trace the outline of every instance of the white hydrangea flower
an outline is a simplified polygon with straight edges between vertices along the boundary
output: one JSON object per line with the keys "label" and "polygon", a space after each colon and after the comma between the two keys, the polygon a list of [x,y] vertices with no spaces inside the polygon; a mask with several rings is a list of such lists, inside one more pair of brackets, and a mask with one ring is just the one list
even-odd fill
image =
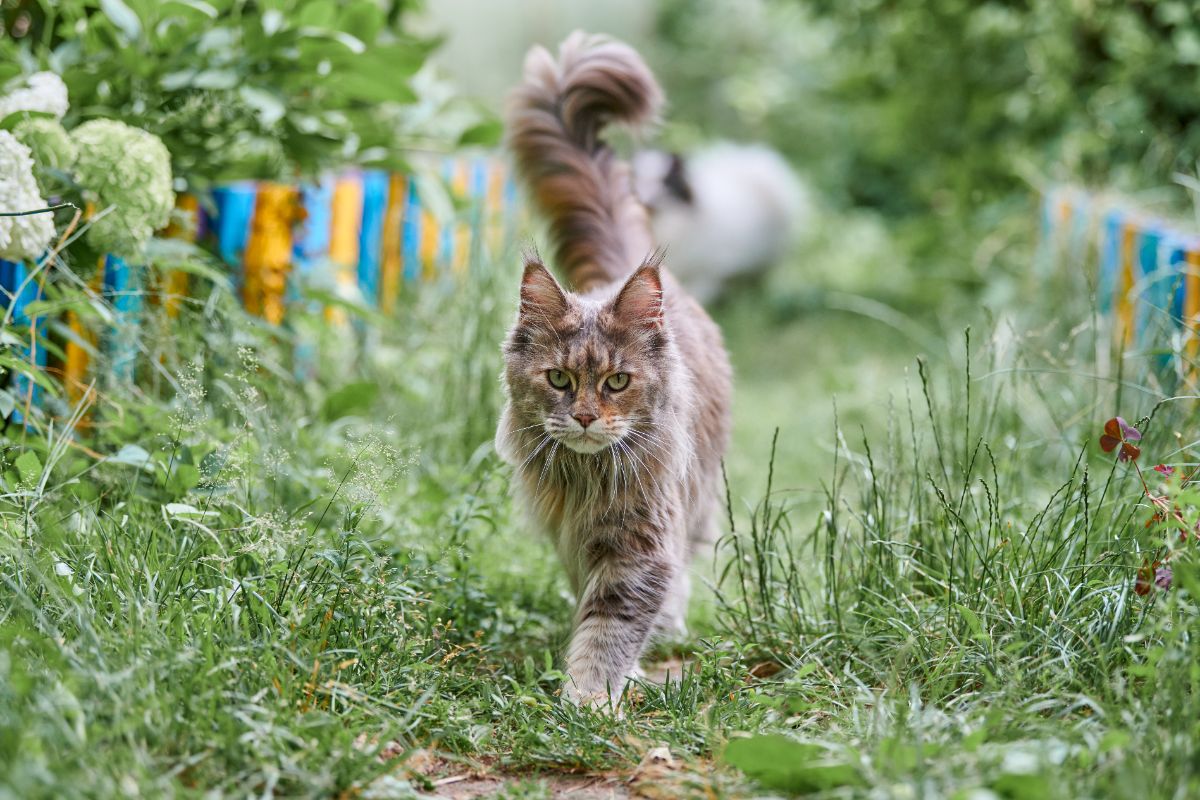
{"label": "white hydrangea flower", "polygon": [[56,120],[61,120],[69,108],[67,86],[56,73],[45,71],[33,74],[9,84],[9,92],[0,98],[0,119],[14,112],[23,111],[52,114]]}
{"label": "white hydrangea flower", "polygon": [[[7,131],[0,131],[0,212],[29,211],[46,207],[47,203],[41,195],[33,173],[31,151]],[[0,259],[12,261],[33,260],[42,255],[56,234],[51,213],[15,217],[0,217]]]}
{"label": "white hydrangea flower", "polygon": [[166,225],[175,202],[169,153],[159,138],[145,131],[112,119],[97,119],[84,123],[70,132],[78,150],[74,170],[77,181],[95,198],[98,210],[112,207],[108,213],[91,221],[87,234],[88,240],[97,250],[125,257],[135,257],[156,230]]}

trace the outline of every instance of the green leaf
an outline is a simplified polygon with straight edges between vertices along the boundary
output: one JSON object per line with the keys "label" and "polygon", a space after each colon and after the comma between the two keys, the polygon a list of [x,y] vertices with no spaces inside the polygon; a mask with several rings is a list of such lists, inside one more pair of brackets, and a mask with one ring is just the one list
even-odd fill
{"label": "green leaf", "polygon": [[328,29],[334,26],[337,18],[336,4],[331,0],[310,0],[301,5],[300,11],[295,17],[296,26]]}
{"label": "green leaf", "polygon": [[8,418],[15,410],[17,406],[17,401],[13,394],[9,391],[4,389],[0,389],[0,418]]}
{"label": "green leaf", "polygon": [[724,760],[768,788],[799,793],[825,791],[841,787],[864,786],[863,777],[853,765],[836,759],[828,748],[817,744],[803,743],[780,734],[771,734],[731,740],[725,749]]}
{"label": "green leaf", "polygon": [[458,143],[460,147],[475,145],[488,147],[496,145],[501,139],[503,132],[503,125],[497,118],[476,124],[464,131],[460,137]]}
{"label": "green leaf", "polygon": [[166,483],[166,490],[175,496],[182,496],[199,484],[201,475],[198,468],[190,464],[176,463],[173,467],[172,472]]}
{"label": "green leaf", "polygon": [[348,384],[327,396],[322,407],[322,415],[327,421],[331,421],[358,414],[369,410],[377,398],[379,391],[377,384],[365,380]]}
{"label": "green leaf", "polygon": [[40,481],[43,468],[41,463],[36,454],[30,450],[26,450],[15,460],[14,465],[16,467],[21,483],[27,486],[32,486],[36,484]]}
{"label": "green leaf", "polygon": [[115,454],[108,458],[108,462],[137,467],[141,469],[149,471],[153,469],[150,463],[151,457],[149,453],[143,448],[137,445],[130,444],[126,444]]}
{"label": "green leaf", "polygon": [[285,116],[287,111],[286,105],[275,93],[250,86],[241,86],[238,91],[240,98],[254,110],[263,126],[269,128]]}
{"label": "green leaf", "polygon": [[122,0],[100,0],[100,6],[102,11],[116,27],[130,39],[136,39],[140,34],[142,26],[137,14]]}
{"label": "green leaf", "polygon": [[0,353],[0,367],[25,376],[54,396],[58,397],[60,393],[58,385],[54,381],[50,380],[42,368],[35,366],[24,360],[4,353]]}
{"label": "green leaf", "polygon": [[347,33],[365,42],[373,41],[386,23],[386,16],[383,10],[375,0],[366,0],[362,2],[355,2],[342,9],[338,21],[338,26]]}

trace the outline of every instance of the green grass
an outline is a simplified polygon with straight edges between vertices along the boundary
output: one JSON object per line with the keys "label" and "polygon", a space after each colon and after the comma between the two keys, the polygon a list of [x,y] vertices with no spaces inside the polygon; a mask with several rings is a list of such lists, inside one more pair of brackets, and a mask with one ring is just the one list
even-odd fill
{"label": "green grass", "polygon": [[[515,270],[483,270],[468,287],[426,287],[408,294],[395,320],[363,333],[302,323],[318,340],[318,378],[299,383],[285,367],[290,341],[241,317],[226,296],[196,307],[169,367],[192,377],[172,403],[113,387],[83,440],[104,454],[135,444],[149,456],[96,461],[54,433],[42,440],[9,427],[0,526],[0,797],[223,796],[401,796],[434,790],[431,781],[472,771],[504,779],[509,797],[545,797],[563,774],[633,774],[649,749],[668,746],[677,766],[634,784],[663,796],[742,796],[799,791],[839,797],[1181,797],[1197,791],[1200,661],[1190,553],[1180,548],[1176,589],[1142,598],[1132,592],[1139,551],[1153,544],[1135,472],[1099,452],[1094,443],[1107,416],[1147,417],[1144,464],[1195,462],[1196,401],[1126,388],[1118,408],[1112,381],[1093,379],[1094,332],[1063,333],[1088,317],[1086,295],[1075,285],[1013,318],[1028,335],[993,340],[980,314],[971,335],[834,294],[829,303],[773,304],[752,293],[720,310],[738,374],[735,442],[728,461],[731,523],[695,602],[692,639],[655,657],[682,655],[690,665],[681,683],[643,686],[622,720],[573,707],[556,698],[571,605],[550,547],[525,531],[507,496],[509,476],[488,445],[499,403],[498,342],[512,310]],[[1149,386],[1131,359],[1123,380]]]}

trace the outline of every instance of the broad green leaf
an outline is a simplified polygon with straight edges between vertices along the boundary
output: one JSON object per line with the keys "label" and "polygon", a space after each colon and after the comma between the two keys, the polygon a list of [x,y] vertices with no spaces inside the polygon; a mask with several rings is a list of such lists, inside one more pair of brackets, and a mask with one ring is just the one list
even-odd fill
{"label": "broad green leaf", "polygon": [[194,87],[205,89],[231,89],[238,85],[240,79],[237,73],[230,69],[208,69],[195,74],[189,84]]}
{"label": "broad green leaf", "polygon": [[341,10],[338,20],[338,26],[347,33],[365,42],[371,42],[378,36],[380,31],[386,23],[386,17],[384,11],[375,0],[366,0],[352,3]]}
{"label": "broad green leaf", "polygon": [[17,406],[16,399],[12,393],[5,389],[0,389],[0,418],[8,418],[15,410]]}
{"label": "broad green leaf", "polygon": [[41,478],[43,467],[37,455],[32,450],[26,450],[16,458],[14,465],[17,470],[21,483],[27,486],[32,486],[38,483]]}
{"label": "broad green leaf", "polygon": [[137,14],[122,0],[100,0],[100,6],[102,11],[119,30],[129,39],[136,39],[140,34],[142,26]]}
{"label": "broad green leaf", "polygon": [[49,379],[44,370],[23,359],[15,357],[6,353],[0,353],[0,367],[29,378],[37,385],[57,397],[59,393],[59,387],[55,382]]}
{"label": "broad green leaf", "polygon": [[147,470],[151,469],[150,462],[151,456],[145,449],[137,445],[130,444],[126,444],[115,454],[108,458],[108,462],[119,464],[132,466]]}
{"label": "broad green leaf", "polygon": [[372,406],[378,396],[379,388],[376,383],[365,381],[358,381],[346,385],[328,395],[322,407],[322,416],[327,420],[331,421],[365,412]]}
{"label": "broad green leaf", "polygon": [[503,136],[503,125],[497,118],[475,124],[460,135],[458,144],[462,147],[474,145],[491,147],[496,145]]}
{"label": "broad green leaf", "polygon": [[189,464],[177,463],[173,465],[172,472],[166,483],[166,489],[174,495],[183,495],[200,483],[200,470],[196,466]]}
{"label": "broad green leaf", "polygon": [[337,18],[336,4],[331,0],[309,0],[302,5],[295,17],[296,26],[328,29],[335,25]]}
{"label": "broad green leaf", "polygon": [[201,0],[166,0],[163,5],[181,5],[199,12],[210,19],[217,19],[218,15],[218,10],[212,5]]}
{"label": "broad green leaf", "polygon": [[854,765],[836,759],[829,749],[820,745],[800,742],[779,733],[732,740],[725,748],[724,760],[768,788],[793,792],[813,792],[864,785],[863,778]]}
{"label": "broad green leaf", "polygon": [[180,503],[166,503],[163,508],[168,516],[190,517],[195,516],[216,516],[218,512],[210,510],[205,511],[188,504]]}
{"label": "broad green leaf", "polygon": [[250,86],[241,86],[238,91],[239,96],[257,113],[260,121],[264,126],[269,128],[285,116],[287,109],[285,103],[274,93]]}

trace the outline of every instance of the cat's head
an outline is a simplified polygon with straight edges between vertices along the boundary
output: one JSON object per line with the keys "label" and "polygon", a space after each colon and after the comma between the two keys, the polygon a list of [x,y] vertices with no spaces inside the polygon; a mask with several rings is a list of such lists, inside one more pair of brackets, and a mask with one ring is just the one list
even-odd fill
{"label": "cat's head", "polygon": [[636,153],[631,162],[634,191],[640,201],[653,213],[672,207],[693,205],[695,199],[687,165],[679,154],[656,150],[645,150]]}
{"label": "cat's head", "polygon": [[544,436],[584,455],[600,452],[627,437],[646,446],[652,443],[656,412],[660,414],[670,388],[673,353],[663,302],[663,279],[656,259],[640,266],[613,295],[597,299],[565,291],[541,262],[530,257],[526,263],[521,285],[519,317],[504,346],[512,430]]}

